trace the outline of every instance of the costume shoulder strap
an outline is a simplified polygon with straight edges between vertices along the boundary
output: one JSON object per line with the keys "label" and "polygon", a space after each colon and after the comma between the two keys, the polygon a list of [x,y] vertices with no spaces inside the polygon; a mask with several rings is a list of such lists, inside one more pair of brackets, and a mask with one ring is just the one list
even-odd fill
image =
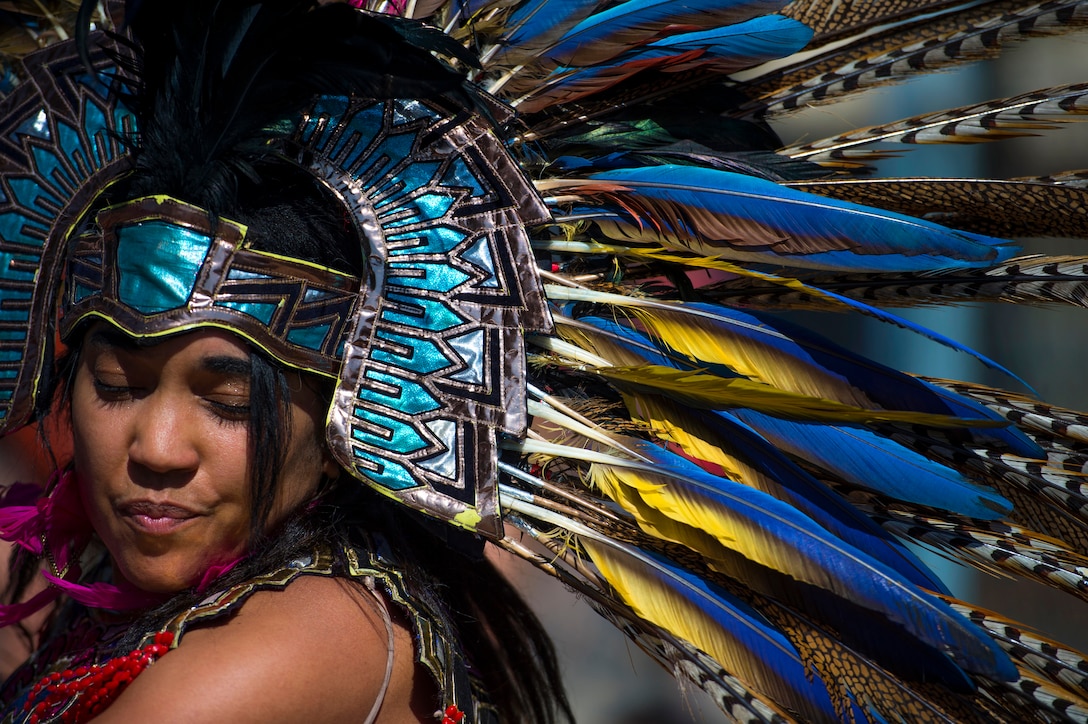
{"label": "costume shoulder strap", "polygon": [[430,672],[442,697],[442,709],[465,713],[462,722],[485,722],[498,721],[494,710],[484,702],[481,687],[470,674],[463,650],[448,617],[436,600],[432,600],[409,584],[389,548],[379,541],[371,550],[363,548],[346,548],[336,554],[326,547],[297,557],[279,569],[247,580],[211,594],[197,605],[178,615],[159,631],[149,632],[140,645],[152,643],[158,634],[165,632],[173,635],[173,648],[181,644],[186,631],[234,616],[252,595],[260,591],[283,589],[301,576],[312,575],[352,579],[398,606],[412,629],[416,659]]}

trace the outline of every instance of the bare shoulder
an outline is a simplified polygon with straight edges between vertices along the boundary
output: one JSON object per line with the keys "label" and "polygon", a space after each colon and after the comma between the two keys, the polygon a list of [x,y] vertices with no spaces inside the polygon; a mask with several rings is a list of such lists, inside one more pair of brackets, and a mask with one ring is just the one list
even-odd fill
{"label": "bare shoulder", "polygon": [[[356,722],[363,721],[381,692],[387,664],[389,637],[381,605],[373,595],[357,583],[317,576],[302,576],[282,590],[255,593],[232,618],[220,625],[188,631],[179,646],[146,670],[97,721],[234,722]],[[387,608],[393,615],[393,671],[377,722],[381,724],[429,721],[434,700],[432,683],[415,665],[411,636],[391,605]]]}

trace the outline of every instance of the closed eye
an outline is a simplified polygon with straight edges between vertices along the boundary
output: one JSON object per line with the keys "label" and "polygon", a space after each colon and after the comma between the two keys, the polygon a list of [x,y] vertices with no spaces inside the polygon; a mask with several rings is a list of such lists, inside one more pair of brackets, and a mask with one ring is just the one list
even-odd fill
{"label": "closed eye", "polygon": [[93,385],[99,399],[105,402],[119,402],[124,401],[138,397],[143,390],[141,388],[117,383],[124,381],[105,380],[95,376],[93,379]]}
{"label": "closed eye", "polygon": [[215,419],[222,424],[248,424],[250,416],[251,406],[247,403],[224,402],[213,399],[206,399],[207,403]]}

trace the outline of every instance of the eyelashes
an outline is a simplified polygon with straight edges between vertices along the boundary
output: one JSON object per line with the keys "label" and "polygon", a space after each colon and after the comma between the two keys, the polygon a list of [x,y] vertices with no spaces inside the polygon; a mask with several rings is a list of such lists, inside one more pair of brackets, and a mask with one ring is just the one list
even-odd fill
{"label": "eyelashes", "polygon": [[93,380],[93,384],[98,400],[108,406],[114,406],[134,398],[134,388],[121,385],[117,385],[109,384],[96,377]]}
{"label": "eyelashes", "polygon": [[[251,405],[232,402],[225,402],[212,396],[198,396],[203,407],[215,422],[222,425],[248,425],[251,412]],[[96,376],[93,379],[93,385],[98,401],[107,408],[118,407],[132,401],[138,400],[146,394],[145,388],[125,385],[112,384]]]}
{"label": "eyelashes", "polygon": [[206,400],[208,406],[212,412],[214,417],[220,424],[225,425],[248,424],[251,412],[251,406],[247,404],[233,404],[220,402],[213,400]]}

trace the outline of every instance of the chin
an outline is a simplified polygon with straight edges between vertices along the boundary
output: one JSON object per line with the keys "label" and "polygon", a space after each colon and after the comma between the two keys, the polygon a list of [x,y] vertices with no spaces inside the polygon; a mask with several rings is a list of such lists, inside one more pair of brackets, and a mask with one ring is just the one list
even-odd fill
{"label": "chin", "polygon": [[196,584],[200,578],[200,573],[165,570],[161,566],[139,564],[129,565],[119,562],[115,560],[116,575],[142,591],[159,594],[175,594]]}
{"label": "chin", "polygon": [[[171,560],[180,556],[118,556],[113,557],[116,575],[142,591],[158,594],[174,594],[212,580],[229,568],[229,564],[217,563],[206,559],[194,560],[187,557],[183,560]],[[235,562],[239,556],[230,554],[225,554],[217,560]]]}
{"label": "chin", "polygon": [[[245,547],[240,535],[222,536],[218,530],[210,533],[205,529],[190,529],[183,535],[136,535],[122,526],[116,535],[102,536],[114,563],[115,574],[140,590],[156,594],[174,594],[195,586],[205,585],[227,570],[243,556]],[[205,545],[207,538],[213,535],[226,539],[225,543],[210,549]]]}

